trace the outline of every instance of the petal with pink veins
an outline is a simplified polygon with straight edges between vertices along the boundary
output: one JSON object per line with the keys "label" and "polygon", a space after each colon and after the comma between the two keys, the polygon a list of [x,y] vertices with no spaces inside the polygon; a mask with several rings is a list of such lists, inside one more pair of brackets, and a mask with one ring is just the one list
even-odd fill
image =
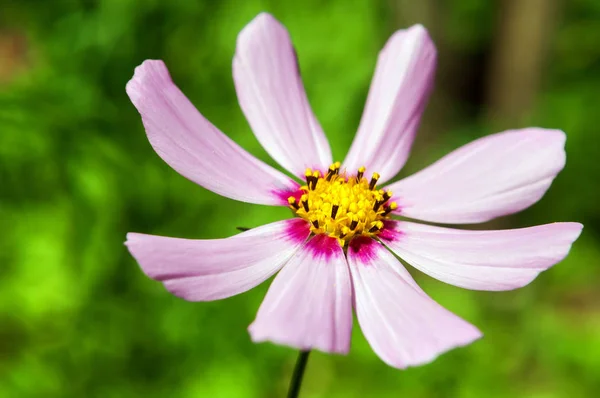
{"label": "petal with pink veins", "polygon": [[207,120],[199,112],[172,81],[166,66],[159,60],[147,60],[136,68],[133,78],[128,82],[126,90],[131,100],[140,113],[149,140],[154,149],[161,158],[181,175],[220,195],[250,203],[276,205],[288,205],[281,191],[292,191],[298,186],[290,178],[255,158],[226,136]]}
{"label": "petal with pink veins", "polygon": [[133,233],[128,233],[126,245],[146,275],[153,279],[161,281],[168,290],[177,296],[189,301],[208,301],[221,299],[242,293],[258,285],[278,271],[304,243],[309,234],[309,229],[305,220],[291,219],[264,225],[225,239],[205,240],[182,239]]}
{"label": "petal with pink veins", "polygon": [[352,324],[352,290],[348,268],[344,253],[336,239],[323,235],[317,235],[310,240],[285,266],[272,283],[254,321],[248,329],[254,342],[269,341],[298,348],[303,350],[316,349],[326,352],[347,353],[349,349]]}
{"label": "petal with pink veins", "polygon": [[483,231],[473,231],[445,228],[402,221],[386,223],[387,232],[381,239],[395,254],[419,270],[437,279],[450,284],[468,289],[498,291],[516,289],[526,285],[536,278],[538,274],[564,259],[567,255],[572,244],[580,234],[583,226],[578,223],[569,222],[555,223],[518,229]]}
{"label": "petal with pink veins", "polygon": [[395,214],[420,220],[443,223],[477,223],[520,211],[532,205],[542,197],[565,164],[565,135],[562,131],[537,128],[507,131],[478,139],[452,152],[418,173],[392,184],[386,187],[394,192],[394,198],[398,203],[399,207]]}
{"label": "petal with pink veins", "polygon": [[416,25],[408,29],[396,32],[388,41],[379,56],[362,119],[356,136],[349,152],[343,163],[347,171],[352,173],[362,166],[366,167],[368,173],[377,172],[381,175],[380,184],[394,177],[406,162],[427,101],[433,85],[437,56],[434,44],[423,26]]}
{"label": "petal with pink veins", "polygon": [[310,107],[302,82],[295,52],[288,33],[284,26],[268,13],[262,13],[247,25],[238,35],[236,53],[233,63],[234,82],[241,107],[256,137],[269,154],[283,167],[295,175],[303,177],[306,168],[325,170],[333,162],[328,141]]}
{"label": "petal with pink veins", "polygon": [[440,306],[420,289],[408,272],[386,248],[378,242],[373,240],[348,248],[348,258],[355,297],[355,305],[358,321],[365,337],[373,349],[382,360],[391,366],[399,368],[421,365],[431,361],[441,354],[451,349],[468,344],[481,337],[481,333],[477,328]]}

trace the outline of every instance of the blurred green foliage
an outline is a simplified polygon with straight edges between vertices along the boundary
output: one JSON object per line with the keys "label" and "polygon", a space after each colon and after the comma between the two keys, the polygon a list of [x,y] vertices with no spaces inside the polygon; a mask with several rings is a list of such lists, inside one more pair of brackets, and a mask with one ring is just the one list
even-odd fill
{"label": "blurred green foliage", "polygon": [[[281,397],[285,393],[296,355],[292,349],[268,344],[252,344],[245,329],[254,316],[269,283],[237,297],[214,303],[189,303],[174,297],[143,275],[122,244],[127,231],[193,238],[214,238],[234,235],[236,226],[251,227],[290,216],[289,211],[234,202],[200,188],[171,170],[152,150],[145,137],[139,116],[123,90],[135,67],[147,58],[164,59],[174,79],[206,117],[249,151],[273,164],[252,134],[238,107],[231,77],[231,63],[237,32],[260,11],[270,11],[288,27],[298,50],[305,83],[312,105],[331,141],[335,158],[342,160],[357,126],[378,51],[392,31],[420,18],[403,16],[415,3],[400,1],[322,1],[290,2],[268,1],[0,0],[0,46],[10,47],[0,55],[0,206],[0,397]],[[456,349],[426,366],[400,371],[388,367],[371,351],[355,323],[352,351],[348,357],[312,354],[303,389],[303,397],[593,397],[600,391],[599,180],[598,98],[600,91],[600,3],[594,0],[575,0],[558,7],[537,100],[522,122],[502,127],[524,127],[523,123],[566,130],[568,164],[542,201],[526,211],[483,227],[515,227],[555,221],[580,221],[587,227],[568,258],[521,291],[498,293],[465,291],[412,273],[436,300],[480,327],[486,337],[466,348]],[[455,61],[465,67],[438,73],[438,85],[404,176],[472,139],[494,132],[502,120],[489,119],[478,79],[485,78],[501,3],[478,0],[442,2],[431,0],[444,24],[429,26],[440,51],[440,69]],[[458,90],[446,89],[453,78],[467,83]]]}

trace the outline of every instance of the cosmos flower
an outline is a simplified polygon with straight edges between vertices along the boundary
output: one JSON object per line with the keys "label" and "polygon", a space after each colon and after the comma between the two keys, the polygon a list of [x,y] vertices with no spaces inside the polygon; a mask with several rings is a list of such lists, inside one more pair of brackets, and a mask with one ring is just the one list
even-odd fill
{"label": "cosmos flower", "polygon": [[226,298],[249,290],[278,272],[249,330],[252,340],[273,342],[303,349],[348,353],[354,311],[365,336],[375,352],[389,365],[400,368],[427,363],[447,350],[470,343],[482,335],[477,328],[440,306],[423,292],[396,257],[438,280],[467,289],[498,291],[526,286],[539,274],[564,258],[583,227],[579,223],[561,222],[520,229],[480,231],[454,229],[405,220],[458,224],[478,223],[525,209],[540,199],[565,163],[564,132],[537,128],[507,131],[482,138],[463,146],[418,173],[382,188],[405,164],[432,85],[437,53],[427,31],[419,25],[394,33],[380,53],[362,119],[350,151],[342,163],[333,161],[328,141],[310,108],[300,77],[296,56],[286,29],[269,14],[259,14],[239,35],[232,69],[239,103],[256,137],[273,159],[296,178],[292,178],[250,155],[205,119],[172,81],[163,61],[148,60],[138,67],[126,90],[140,114],[150,143],[161,158],[183,176],[220,195],[244,202],[289,207],[294,217],[252,229],[227,239],[195,240],[128,233],[126,245],[147,276],[161,282],[171,293],[190,301],[206,301]]}

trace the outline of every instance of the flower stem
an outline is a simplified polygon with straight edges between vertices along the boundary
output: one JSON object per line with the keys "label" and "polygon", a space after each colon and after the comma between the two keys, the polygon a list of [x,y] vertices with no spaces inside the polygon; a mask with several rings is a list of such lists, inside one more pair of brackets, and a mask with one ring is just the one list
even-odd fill
{"label": "flower stem", "polygon": [[300,351],[298,356],[290,384],[288,392],[287,398],[297,398],[300,390],[304,373],[310,352],[311,351]]}

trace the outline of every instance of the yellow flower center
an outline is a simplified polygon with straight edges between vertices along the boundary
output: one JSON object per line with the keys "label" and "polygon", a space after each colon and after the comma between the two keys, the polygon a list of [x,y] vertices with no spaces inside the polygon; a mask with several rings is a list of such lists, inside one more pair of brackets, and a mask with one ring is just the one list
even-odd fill
{"label": "yellow flower center", "polygon": [[371,180],[364,178],[365,167],[361,167],[355,176],[346,176],[346,172],[340,173],[341,162],[336,162],[330,166],[327,174],[323,176],[319,170],[307,169],[305,174],[306,180],[306,185],[301,187],[302,194],[299,200],[294,196],[288,198],[290,207],[296,215],[310,222],[311,232],[315,234],[324,234],[337,239],[343,248],[353,238],[359,236],[375,237],[384,227],[383,219],[389,218],[389,214],[398,207],[395,202],[387,203],[392,195],[391,191],[378,190],[376,186],[379,177],[379,173],[373,173]]}

